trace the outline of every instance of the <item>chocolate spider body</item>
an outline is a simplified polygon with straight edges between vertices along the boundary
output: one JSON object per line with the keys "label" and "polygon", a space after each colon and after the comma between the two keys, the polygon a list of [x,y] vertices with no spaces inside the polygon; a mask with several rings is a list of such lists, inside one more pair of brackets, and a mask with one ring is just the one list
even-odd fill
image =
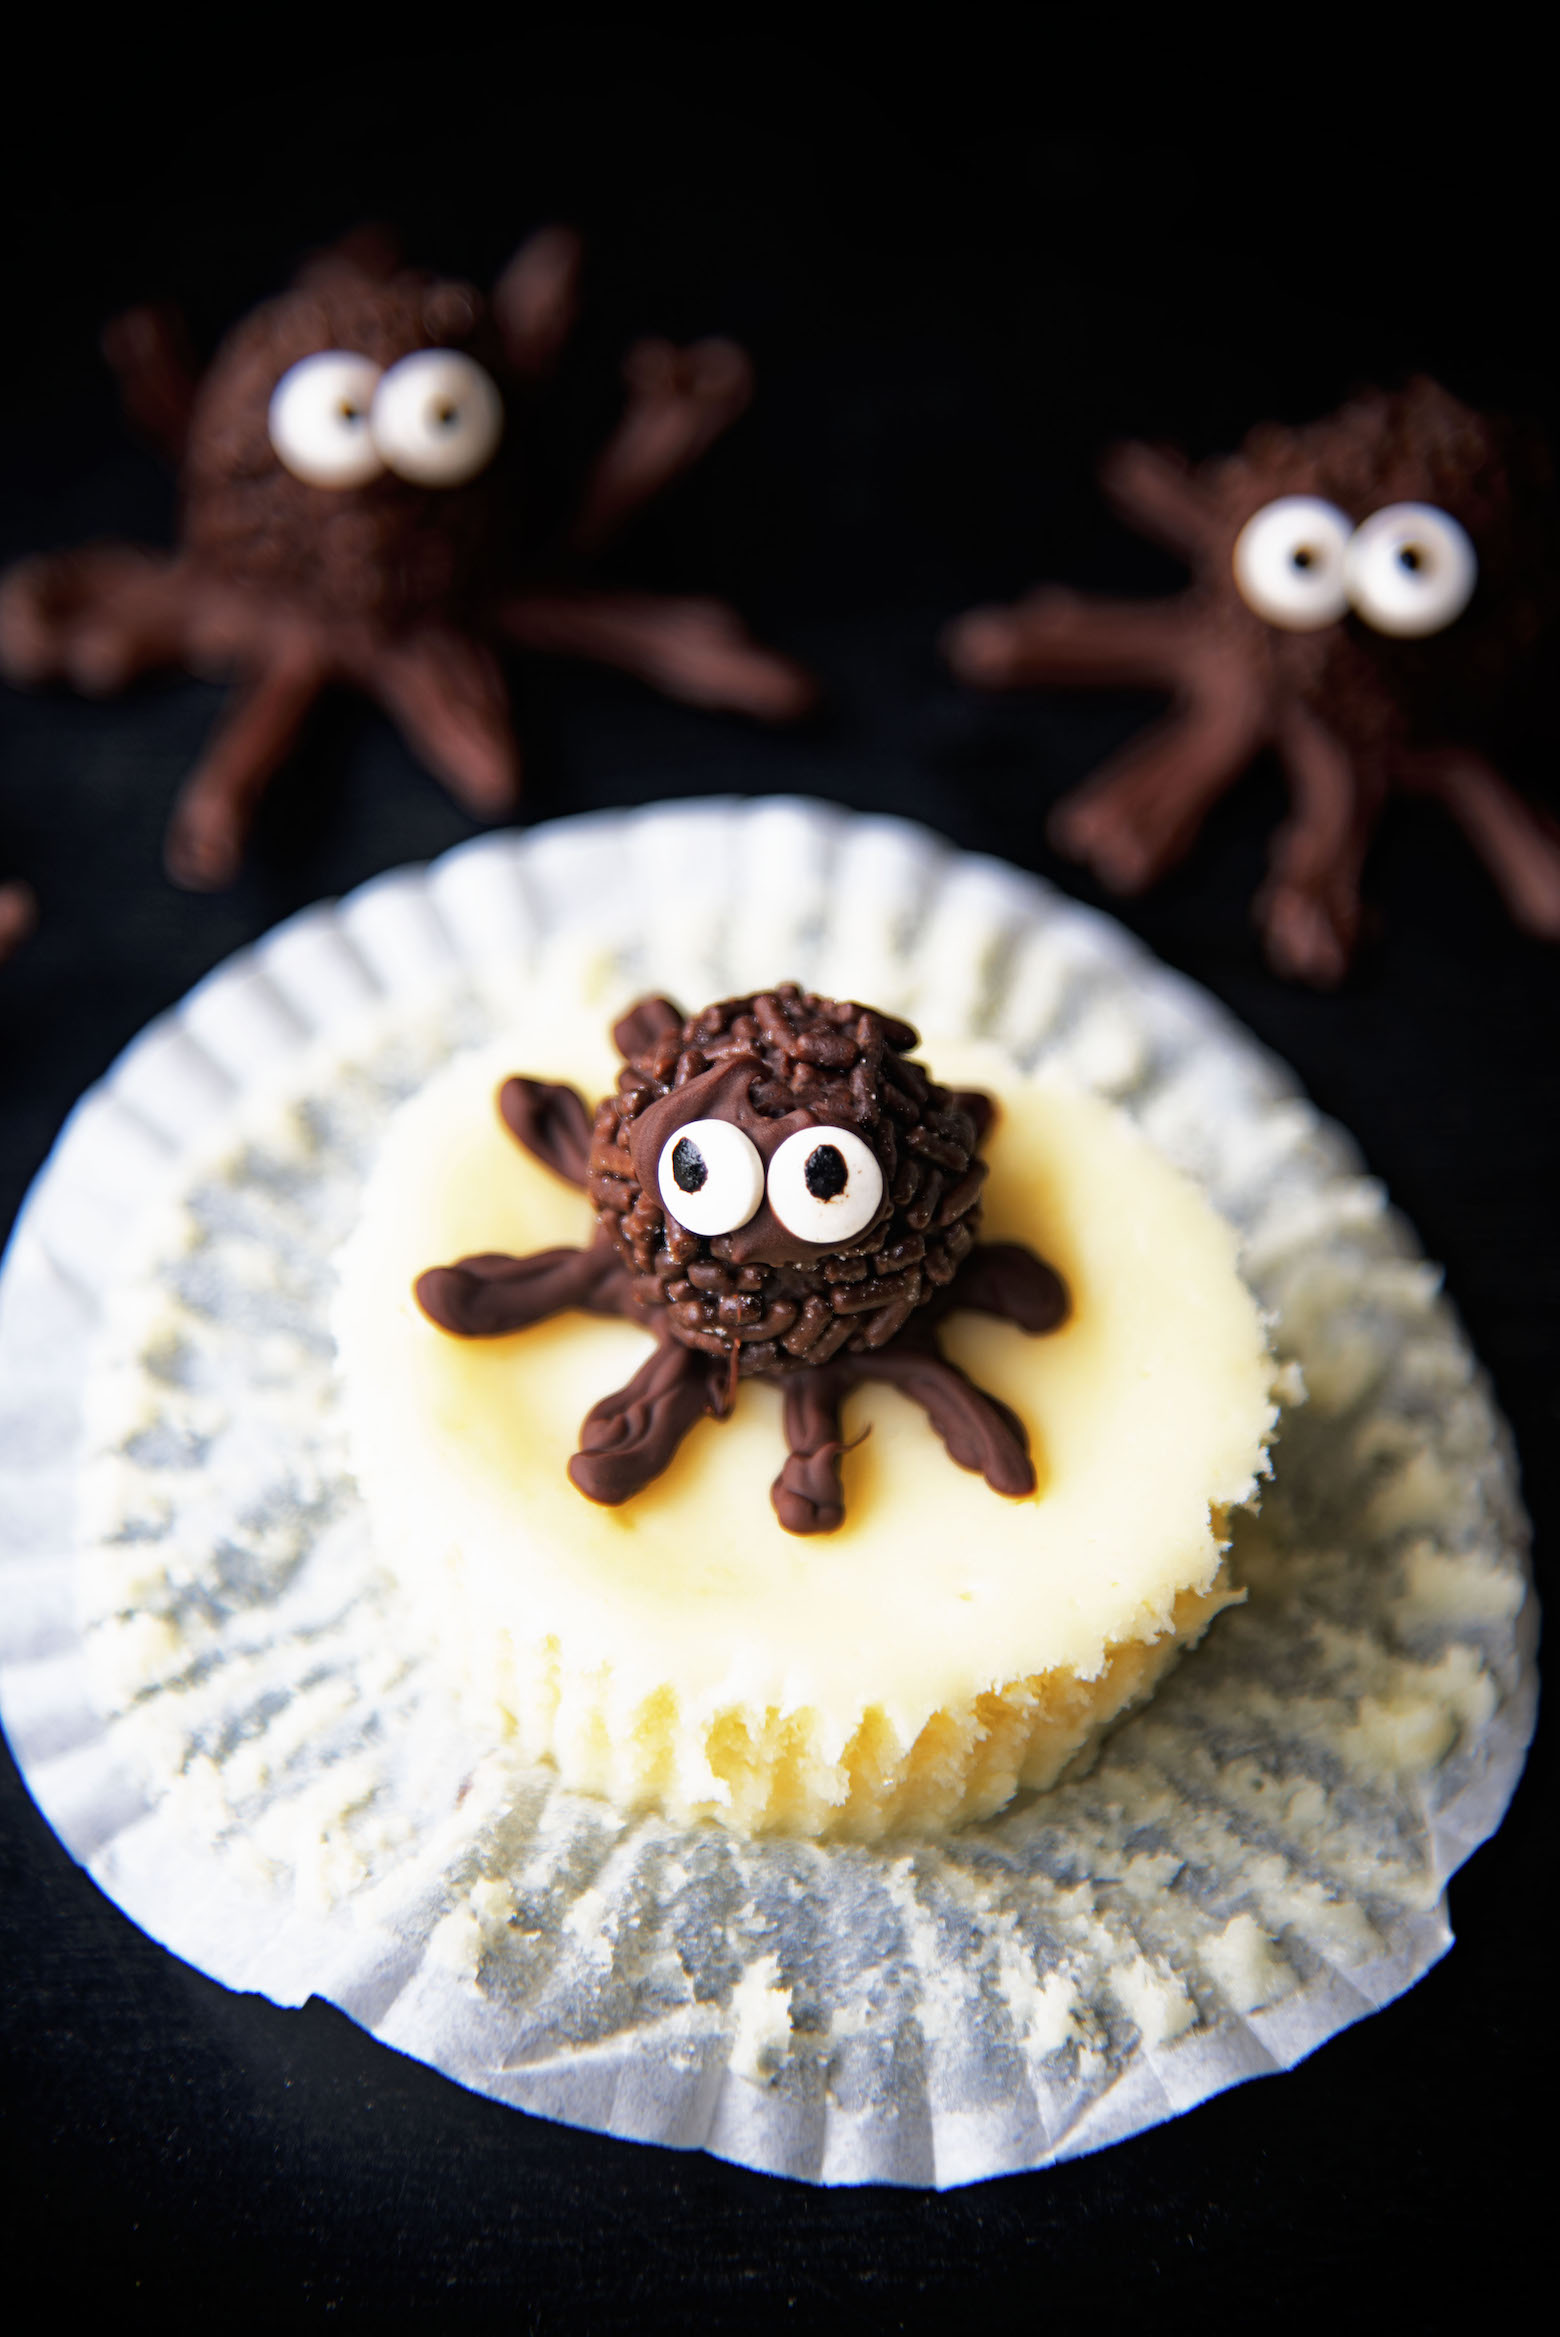
{"label": "chocolate spider body", "polygon": [[973,611],[949,629],[947,654],[961,677],[988,688],[1043,684],[1160,686],[1173,695],[1171,714],[1055,809],[1051,838],[1122,894],[1145,889],[1188,850],[1210,808],[1262,748],[1277,750],[1293,802],[1255,910],[1277,970],[1326,986],[1344,976],[1359,931],[1361,871],[1373,832],[1393,789],[1435,797],[1451,811],[1483,857],[1518,924],[1546,938],[1560,938],[1560,825],[1516,793],[1468,740],[1491,721],[1502,689],[1545,623],[1551,588],[1538,508],[1547,479],[1535,453],[1508,425],[1470,411],[1429,380],[1397,394],[1371,393],[1305,430],[1263,426],[1233,456],[1195,467],[1140,445],[1119,449],[1102,472],[1106,492],[1128,522],[1187,561],[1194,582],[1176,599],[1134,604],[1045,590],[1010,609]]}
{"label": "chocolate spider body", "polygon": [[115,691],[152,668],[181,665],[237,682],[227,714],[176,805],[166,847],[170,874],[188,886],[219,886],[233,877],[255,806],[324,687],[344,681],[378,700],[434,775],[477,817],[501,816],[516,803],[521,769],[497,642],[619,665],[673,696],[770,718],[790,717],[811,702],[812,685],[795,665],[757,645],[720,603],[591,589],[579,581],[587,557],[730,426],[752,394],[746,355],[728,342],[638,344],[626,361],[627,407],[558,540],[542,537],[518,442],[533,393],[557,363],[573,318],[581,249],[572,233],[552,228],[531,238],[486,300],[472,287],[404,272],[369,238],[313,262],[290,291],[241,322],[197,384],[171,319],[147,310],[121,320],[105,339],[132,417],[181,464],[182,540],[172,557],[121,546],[94,546],[21,564],[0,586],[0,667],[15,682],[63,679],[94,695]]}
{"label": "chocolate spider body", "polygon": [[[589,1249],[472,1257],[422,1274],[415,1295],[432,1322],[459,1337],[504,1336],[570,1307],[632,1319],[656,1334],[657,1348],[633,1379],[588,1414],[568,1474],[588,1498],[615,1505],[663,1471],[697,1419],[728,1412],[741,1376],[781,1382],[788,1456],[770,1494],[781,1524],[794,1533],[828,1531],[842,1523],[840,1406],[849,1387],[874,1378],[895,1384],[923,1407],[955,1460],[1007,1495],[1030,1493],[1036,1482],[1022,1422],[938,1352],[936,1325],[955,1306],[993,1313],[1037,1334],[1058,1326],[1069,1306],[1060,1277],[1024,1247],[977,1242],[985,1168],[977,1149],[993,1107],[984,1095],[943,1091],[906,1054],[917,1035],[894,1018],[787,986],[723,1002],[690,1019],[663,998],[641,1001],[613,1032],[627,1065],[593,1117],[573,1089],[518,1078],[505,1083],[499,1105],[512,1134],[541,1161],[586,1191],[597,1209],[597,1234]],[[726,1230],[696,1233],[673,1212],[680,1209]]]}

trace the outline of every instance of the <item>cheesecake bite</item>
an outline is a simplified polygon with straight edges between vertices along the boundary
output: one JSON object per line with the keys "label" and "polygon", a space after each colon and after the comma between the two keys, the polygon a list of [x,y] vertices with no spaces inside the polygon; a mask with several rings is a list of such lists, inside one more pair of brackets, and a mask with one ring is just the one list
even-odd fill
{"label": "cheesecake bite", "polygon": [[[616,1079],[600,1033],[550,999],[493,1054],[459,1060],[402,1110],[371,1183],[363,1221],[342,1259],[337,1329],[353,1454],[380,1551],[421,1606],[447,1672],[572,1785],[685,1821],[864,1840],[981,1817],[1061,1774],[1233,1596],[1225,1566],[1229,1510],[1254,1498],[1275,1416],[1263,1322],[1238,1273],[1232,1232],[1120,1115],[1086,1095],[1027,1079],[995,1049],[968,1041],[938,1049],[936,1081],[914,1060],[915,1032],[893,1017],[784,986],[686,1016],[663,1000],[644,1001],[618,1022]],[[592,1116],[579,1088],[608,1091]]]}

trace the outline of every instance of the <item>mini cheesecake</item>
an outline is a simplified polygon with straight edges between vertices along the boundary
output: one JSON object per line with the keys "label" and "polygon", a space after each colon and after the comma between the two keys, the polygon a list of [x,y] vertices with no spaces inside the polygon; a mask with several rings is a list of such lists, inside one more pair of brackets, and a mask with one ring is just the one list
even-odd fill
{"label": "mini cheesecake", "polygon": [[1054,1782],[1234,1598],[1225,1563],[1230,1510],[1255,1501],[1275,1420],[1272,1358],[1227,1225],[1117,1110],[1061,1085],[1030,1079],[988,1044],[944,1041],[919,1052],[935,1080],[994,1098],[982,1239],[1025,1244],[1060,1269],[1072,1298],[1067,1323],[1043,1339],[986,1315],[952,1313],[941,1328],[943,1351],[1023,1420],[1037,1471],[1035,1492],[1008,1498],[953,1462],[923,1415],[891,1386],[867,1383],[845,1401],[845,1520],[837,1532],[804,1538],[782,1530],[768,1495],[783,1450],[779,1388],[743,1380],[729,1418],[699,1422],[663,1474],[620,1507],[585,1500],[566,1474],[582,1416],[651,1352],[637,1325],[571,1313],[496,1340],[451,1339],[416,1306],[412,1285],[431,1259],[589,1243],[590,1202],[512,1141],[495,1102],[508,1074],[569,1082],[592,1102],[618,1070],[605,1028],[547,1002],[492,1048],[452,1063],[399,1112],[373,1174],[361,1224],[342,1255],[335,1323],[353,1457],[380,1556],[394,1569],[454,1689],[574,1787],[684,1822],[715,1820],[739,1832],[864,1839],[945,1829]]}

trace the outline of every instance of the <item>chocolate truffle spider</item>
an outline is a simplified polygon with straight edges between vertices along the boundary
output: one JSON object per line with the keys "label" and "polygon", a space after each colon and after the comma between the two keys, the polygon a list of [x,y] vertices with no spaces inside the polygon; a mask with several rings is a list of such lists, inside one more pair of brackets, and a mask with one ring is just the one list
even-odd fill
{"label": "chocolate truffle spider", "polygon": [[1184,559],[1194,581],[1178,598],[1130,604],[1044,589],[1012,608],[975,610],[949,627],[945,651],[961,678],[987,688],[1045,684],[1151,686],[1171,693],[1171,713],[1053,811],[1051,839],[1121,894],[1146,889],[1190,848],[1208,811],[1262,748],[1276,748],[1292,798],[1255,911],[1277,970],[1326,986],[1346,973],[1361,922],[1361,874],[1370,841],[1393,789],[1439,800],[1463,826],[1522,928],[1560,939],[1560,823],[1518,795],[1468,738],[1490,722],[1505,683],[1547,619],[1552,588],[1541,506],[1547,475],[1535,449],[1510,426],[1468,409],[1433,382],[1419,378],[1398,394],[1370,392],[1308,428],[1259,427],[1236,455],[1196,465],[1138,444],[1116,450],[1102,470],[1106,493],[1128,522]]}
{"label": "chocolate truffle spider", "polygon": [[219,887],[233,878],[257,803],[326,685],[343,681],[376,699],[437,778],[475,817],[498,818],[516,804],[521,768],[497,642],[614,665],[687,702],[777,720],[797,715],[814,697],[811,681],[794,663],[758,645],[720,602],[596,588],[582,580],[591,557],[647,502],[699,458],[749,403],[752,367],[732,342],[639,342],[625,361],[626,407],[559,532],[546,529],[533,459],[534,393],[559,361],[575,312],[582,247],[570,231],[551,227],[530,238],[485,300],[473,287],[402,270],[374,235],[352,238],[306,267],[290,290],[244,319],[197,382],[174,319],[145,309],[120,320],[104,338],[131,415],[181,468],[181,542],[171,556],[119,545],[93,546],[23,562],[0,585],[0,670],[19,683],[63,679],[89,694],[113,693],[151,669],[179,665],[235,681],[234,696],[174,809],[165,851],[170,875],[189,887]]}
{"label": "chocolate truffle spider", "polygon": [[730,999],[689,1018],[663,997],[640,1001],[613,1031],[626,1068],[593,1116],[573,1088],[514,1077],[499,1094],[503,1120],[528,1152],[590,1195],[598,1223],[590,1248],[472,1256],[421,1274],[415,1296],[432,1323],[461,1338],[506,1336],[570,1308],[631,1319],[654,1333],[657,1347],[633,1378],[588,1413],[568,1475],[590,1500],[621,1504],[659,1475],[699,1418],[729,1412],[740,1377],[772,1379],[783,1388],[787,1458],[770,1491],[777,1518],[790,1533],[830,1532],[843,1522],[841,1404],[851,1386],[886,1380],[921,1406],[954,1460],[1009,1497],[1033,1492],[1036,1481],[1023,1422],[938,1351],[937,1326],[949,1311],[966,1306],[1044,1334],[1065,1320],[1069,1299],[1059,1275],[1024,1246],[977,1242],[986,1167],[977,1150],[994,1108],[986,1095],[944,1091],[905,1052],[918,1042],[910,1026],[855,1003],[822,999],[787,983],[770,992]]}

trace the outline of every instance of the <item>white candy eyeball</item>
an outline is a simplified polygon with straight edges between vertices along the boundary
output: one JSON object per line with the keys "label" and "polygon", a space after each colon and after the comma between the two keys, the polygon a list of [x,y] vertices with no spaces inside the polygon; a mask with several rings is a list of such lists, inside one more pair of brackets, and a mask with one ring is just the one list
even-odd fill
{"label": "white candy eyeball", "polygon": [[385,464],[401,478],[426,487],[460,486],[483,470],[496,452],[504,427],[502,398],[491,376],[469,356],[449,349],[429,349],[404,357],[385,373],[373,401],[373,439]]}
{"label": "white candy eyeball", "polygon": [[810,1242],[837,1245],[850,1241],[870,1224],[880,1207],[884,1180],[878,1159],[858,1134],[844,1128],[822,1126],[797,1131],[780,1145],[769,1163],[768,1192],[772,1210],[789,1232]]}
{"label": "white candy eyeball", "polygon": [[1350,520],[1336,507],[1316,497],[1282,497],[1262,508],[1244,525],[1232,553],[1235,582],[1247,605],[1268,623],[1287,630],[1310,631],[1336,623],[1348,613],[1349,595],[1345,579],[1345,557],[1351,534]]}
{"label": "white candy eyeball", "polygon": [[1381,509],[1365,520],[1352,536],[1346,553],[1346,576],[1350,598],[1361,617],[1376,631],[1399,637],[1429,636],[1450,626],[1469,603],[1477,583],[1478,561],[1469,535],[1453,517],[1433,506],[1401,503]]}
{"label": "white candy eyeball", "polygon": [[728,1233],[747,1223],[757,1211],[764,1194],[764,1168],[759,1152],[744,1132],[730,1122],[710,1119],[689,1122],[669,1137],[659,1157],[658,1178],[661,1198],[670,1215],[689,1232],[707,1236]]}
{"label": "white candy eyeball", "polygon": [[365,484],[380,474],[385,466],[371,426],[371,414],[382,371],[370,358],[349,352],[325,351],[303,358],[284,374],[272,394],[268,411],[268,430],[273,450],[287,470],[308,484],[340,491]]}

